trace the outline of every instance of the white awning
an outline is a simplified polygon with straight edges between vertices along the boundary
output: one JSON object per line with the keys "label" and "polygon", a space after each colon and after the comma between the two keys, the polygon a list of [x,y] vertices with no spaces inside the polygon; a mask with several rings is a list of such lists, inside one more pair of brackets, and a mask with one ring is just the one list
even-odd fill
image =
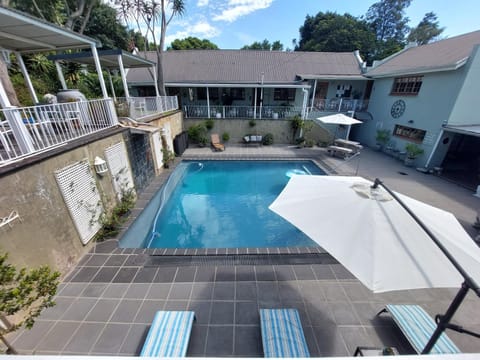
{"label": "white awning", "polygon": [[452,126],[449,125],[444,127],[445,132],[446,131],[467,135],[478,137],[480,137],[480,125],[472,125]]}

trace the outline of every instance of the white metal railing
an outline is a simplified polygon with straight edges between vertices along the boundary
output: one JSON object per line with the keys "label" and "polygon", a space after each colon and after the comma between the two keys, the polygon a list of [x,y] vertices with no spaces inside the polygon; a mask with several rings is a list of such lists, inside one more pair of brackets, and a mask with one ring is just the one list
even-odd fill
{"label": "white metal railing", "polygon": [[302,116],[302,107],[284,106],[256,106],[258,107],[250,106],[212,106],[208,107],[204,105],[185,105],[183,109],[186,117],[197,118],[244,118],[267,119],[289,119],[296,115]]}
{"label": "white metal railing", "polygon": [[13,160],[45,150],[49,148],[63,144],[67,142],[102,130],[119,124],[118,122],[112,99],[100,99],[88,101],[61,103],[20,108],[0,109],[0,165]]}
{"label": "white metal railing", "polygon": [[156,97],[129,97],[127,98],[123,97],[117,98],[116,107],[118,116],[127,116],[134,119],[140,119],[144,117],[156,114],[160,114],[178,109],[178,98],[175,96],[160,96]]}
{"label": "white metal railing", "polygon": [[336,98],[331,99],[323,99],[319,100],[317,99],[314,103],[314,108],[320,111],[345,112],[350,111],[366,111],[368,107],[368,100],[352,99]]}

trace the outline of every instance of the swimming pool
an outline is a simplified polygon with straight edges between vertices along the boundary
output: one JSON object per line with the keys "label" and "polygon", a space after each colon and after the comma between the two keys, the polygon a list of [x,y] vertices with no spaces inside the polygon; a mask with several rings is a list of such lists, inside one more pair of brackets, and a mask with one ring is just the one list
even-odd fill
{"label": "swimming pool", "polygon": [[314,242],[288,222],[268,209],[270,205],[282,190],[291,176],[306,174],[321,175],[325,173],[311,161],[182,161],[172,174],[167,182],[157,193],[119,242],[121,247],[158,248],[223,248],[316,246]]}

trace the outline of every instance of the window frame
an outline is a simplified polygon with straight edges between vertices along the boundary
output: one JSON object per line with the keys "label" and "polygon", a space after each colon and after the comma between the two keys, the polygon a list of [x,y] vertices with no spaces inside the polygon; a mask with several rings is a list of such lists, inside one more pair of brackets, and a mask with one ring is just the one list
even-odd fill
{"label": "window frame", "polygon": [[423,81],[423,75],[418,75],[416,76],[410,76],[396,77],[393,82],[391,90],[390,95],[410,95],[417,96],[421,88]]}
{"label": "window frame", "polygon": [[295,101],[296,93],[296,88],[274,88],[274,101]]}
{"label": "window frame", "polygon": [[417,143],[422,143],[426,135],[427,131],[422,129],[415,128],[399,124],[395,124],[393,131],[393,136],[408,140]]}

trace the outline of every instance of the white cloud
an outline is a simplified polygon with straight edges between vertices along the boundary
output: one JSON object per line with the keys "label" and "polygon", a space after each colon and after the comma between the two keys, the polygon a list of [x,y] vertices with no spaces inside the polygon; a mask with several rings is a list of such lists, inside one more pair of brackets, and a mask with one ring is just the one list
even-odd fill
{"label": "white cloud", "polygon": [[197,7],[204,7],[208,5],[209,4],[209,0],[198,0],[197,5]]}
{"label": "white cloud", "polygon": [[165,40],[166,44],[170,44],[173,40],[178,39],[182,39],[190,36],[195,37],[202,39],[209,39],[218,36],[221,32],[219,29],[211,25],[205,20],[202,20],[190,25],[188,22],[182,22],[182,29],[177,31],[171,35],[167,35]]}
{"label": "white cloud", "polygon": [[258,10],[264,9],[270,7],[274,0],[228,0],[228,1],[221,13],[213,17],[213,20],[217,21],[221,21],[232,22],[241,17],[249,14]]}

